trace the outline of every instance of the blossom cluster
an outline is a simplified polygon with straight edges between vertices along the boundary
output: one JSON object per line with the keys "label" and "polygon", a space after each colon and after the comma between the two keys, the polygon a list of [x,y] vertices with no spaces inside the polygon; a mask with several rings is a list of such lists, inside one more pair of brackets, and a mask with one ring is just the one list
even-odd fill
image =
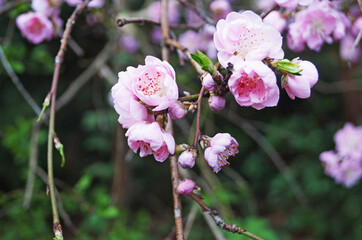
{"label": "blossom cluster", "polygon": [[[19,29],[24,37],[29,41],[34,44],[38,44],[46,40],[49,40],[60,35],[61,35],[63,22],[61,18],[59,17],[60,13],[60,8],[63,1],[55,0],[32,0],[31,6],[33,11],[28,12],[20,14],[16,19],[16,24]],[[103,6],[105,0],[92,0],[88,5],[89,8],[99,8]],[[79,4],[83,2],[82,0],[64,0],[70,6],[74,6]]]}
{"label": "blossom cluster", "polygon": [[325,173],[335,179],[336,183],[342,184],[347,187],[351,187],[357,183],[362,176],[362,126],[355,126],[350,123],[346,123],[343,128],[337,131],[334,136],[334,141],[336,145],[335,151],[332,150],[321,153],[320,158],[323,164],[325,169]]}
{"label": "blossom cluster", "polygon": [[340,41],[340,55],[342,59],[357,62],[361,52],[359,45],[353,50],[354,42],[362,28],[362,17],[360,11],[352,9],[356,6],[351,5],[346,7],[341,1],[313,0],[273,0],[271,1],[259,1],[261,8],[266,9],[275,3],[282,8],[278,11],[273,11],[265,17],[264,21],[270,23],[282,33],[287,27],[287,44],[290,49],[297,52],[303,51],[307,47],[312,50],[316,51],[320,51],[324,43],[332,44],[335,41]]}

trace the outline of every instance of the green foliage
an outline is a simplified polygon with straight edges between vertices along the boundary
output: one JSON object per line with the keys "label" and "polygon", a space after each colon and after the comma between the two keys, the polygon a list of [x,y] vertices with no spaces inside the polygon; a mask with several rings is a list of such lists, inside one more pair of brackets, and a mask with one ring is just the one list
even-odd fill
{"label": "green foliage", "polygon": [[191,57],[200,65],[203,70],[211,74],[212,76],[215,72],[216,74],[217,69],[216,68],[210,59],[204,54],[201,51],[197,50],[196,51],[197,54],[190,53]]}

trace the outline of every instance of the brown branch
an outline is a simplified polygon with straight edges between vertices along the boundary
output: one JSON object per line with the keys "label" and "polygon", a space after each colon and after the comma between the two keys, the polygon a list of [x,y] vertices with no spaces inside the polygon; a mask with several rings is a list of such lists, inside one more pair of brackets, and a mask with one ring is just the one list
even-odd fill
{"label": "brown branch", "polygon": [[[116,24],[117,22],[118,27],[122,27],[126,25],[127,24],[138,24],[142,25],[147,24],[158,26],[161,26],[161,23],[159,22],[148,19],[142,18],[124,18],[122,19],[117,19]],[[191,29],[196,30],[200,29],[203,25],[192,26],[187,24],[182,24],[174,25],[170,24],[169,27],[169,28],[174,29]]]}
{"label": "brown branch", "polygon": [[51,100],[49,121],[48,142],[47,153],[48,175],[48,182],[50,193],[51,202],[53,215],[53,230],[55,235],[55,239],[63,239],[63,236],[58,213],[57,201],[55,191],[53,171],[53,144],[54,132],[55,114],[56,98],[56,94],[60,71],[69,37],[73,27],[78,17],[83,11],[86,7],[89,1],[90,0],[86,0],[86,1],[78,5],[71,15],[67,21],[65,30],[62,37],[61,41],[61,45],[55,59],[55,67],[53,76],[51,89],[49,93],[51,96]]}
{"label": "brown branch", "polygon": [[197,99],[198,106],[196,120],[195,136],[194,137],[193,147],[196,151],[198,149],[198,145],[199,135],[201,134],[200,129],[200,125],[201,109],[202,99],[204,92],[204,87],[202,87],[199,94],[198,101]]}
{"label": "brown branch", "polygon": [[201,69],[200,65],[195,61],[192,58],[190,54],[190,53],[187,48],[186,48],[178,42],[176,40],[172,39],[167,39],[165,43],[170,46],[173,46],[182,51],[190,62],[199,75],[200,76],[204,75],[206,73],[205,71]]}
{"label": "brown branch", "polygon": [[357,0],[358,5],[361,12],[362,14],[362,5],[361,0]]}
{"label": "brown branch", "polygon": [[195,13],[197,15],[205,22],[212,25],[215,25],[215,21],[211,18],[201,11],[196,7],[190,3],[185,0],[179,0],[179,2],[191,11]]}
{"label": "brown branch", "polygon": [[40,123],[35,121],[33,124],[33,128],[31,136],[30,144],[29,163],[29,167],[26,185],[24,197],[23,207],[26,209],[29,209],[31,202],[32,197],[34,188],[35,172],[37,164],[38,152],[39,133],[40,127]]}
{"label": "brown branch", "polygon": [[[171,176],[173,198],[174,208],[174,216],[176,232],[176,240],[184,240],[184,236],[182,216],[182,207],[180,197],[177,191],[177,188],[180,177],[177,160],[175,155],[169,157],[170,162]],[[162,54],[162,59],[168,61],[169,61],[169,54],[170,52],[168,47],[165,42],[170,36],[169,32],[168,11],[168,0],[161,0],[161,23],[162,37],[163,39],[161,48]],[[172,121],[170,117],[168,117],[167,130],[169,132],[173,135],[173,126]]]}
{"label": "brown branch", "polygon": [[278,7],[278,4],[275,4],[268,9],[260,14],[260,17],[263,19],[274,10]]}
{"label": "brown branch", "polygon": [[200,196],[192,192],[189,196],[197,203],[198,203],[202,210],[204,212],[210,215],[218,226],[223,229],[230,232],[235,233],[237,233],[248,237],[255,240],[263,240],[263,239],[249,232],[245,229],[237,226],[233,224],[229,224],[218,215],[217,211],[212,209],[204,202]]}

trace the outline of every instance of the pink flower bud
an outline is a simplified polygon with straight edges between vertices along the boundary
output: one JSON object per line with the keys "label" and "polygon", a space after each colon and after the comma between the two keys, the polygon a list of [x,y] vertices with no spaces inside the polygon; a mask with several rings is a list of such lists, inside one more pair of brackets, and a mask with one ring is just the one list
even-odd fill
{"label": "pink flower bud", "polygon": [[188,195],[192,192],[195,187],[195,183],[191,180],[190,179],[186,179],[182,181],[178,184],[178,185],[177,189],[178,193],[184,195]]}
{"label": "pink flower bud", "polygon": [[197,154],[195,150],[194,149],[190,149],[181,153],[178,160],[181,167],[186,168],[191,168],[193,167],[195,163],[195,159],[197,156]]}
{"label": "pink flower bud", "polygon": [[187,110],[184,104],[179,101],[175,102],[177,103],[172,104],[169,108],[169,112],[170,116],[173,120],[177,120],[182,118],[186,115],[187,111]]}
{"label": "pink flower bud", "polygon": [[[216,89],[216,84],[212,77],[208,72],[204,77],[202,81],[202,84],[206,90],[211,91],[215,91]],[[222,80],[222,75],[220,75],[221,77]]]}
{"label": "pink flower bud", "polygon": [[41,42],[45,40],[50,40],[52,36],[53,32],[53,26],[51,22],[44,14],[36,12],[30,12],[19,15],[16,19],[16,23],[21,32],[23,36],[29,40],[31,42],[35,44],[39,44]]}
{"label": "pink flower bud", "polygon": [[302,98],[309,98],[311,93],[311,89],[318,80],[318,72],[314,64],[308,61],[303,61],[296,59],[295,59],[291,62],[298,64],[302,70],[300,76],[292,75],[288,75],[286,82],[282,84],[288,95],[291,99],[295,99],[295,97]]}
{"label": "pink flower bud", "polygon": [[224,98],[216,95],[211,95],[208,100],[209,105],[212,110],[215,111],[220,111],[224,109],[225,105],[226,102]]}

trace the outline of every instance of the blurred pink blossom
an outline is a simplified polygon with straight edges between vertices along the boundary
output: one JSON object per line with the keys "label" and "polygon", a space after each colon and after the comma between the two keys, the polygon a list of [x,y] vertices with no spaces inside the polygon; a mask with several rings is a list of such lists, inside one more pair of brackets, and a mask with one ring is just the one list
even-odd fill
{"label": "blurred pink blossom", "polygon": [[228,83],[230,91],[234,96],[239,105],[244,106],[250,106],[256,109],[261,109],[265,107],[272,107],[277,105],[279,98],[279,89],[276,81],[276,77],[273,71],[268,67],[260,61],[245,61],[234,64],[234,71],[230,78]]}
{"label": "blurred pink blossom", "polygon": [[362,165],[362,126],[356,127],[351,123],[346,123],[343,128],[336,132],[334,136],[334,140],[336,145],[336,149],[339,155],[344,157],[347,156],[353,159],[360,161]]}
{"label": "blurred pink blossom", "polygon": [[186,22],[191,25],[196,25],[196,26],[204,23],[204,22],[199,15],[198,15],[192,11],[187,9],[186,12]]}
{"label": "blurred pink blossom", "polygon": [[362,16],[361,16],[357,18],[354,22],[352,26],[351,32],[356,38],[358,34],[361,31],[362,27]]}
{"label": "blurred pink blossom", "polygon": [[202,42],[201,35],[196,32],[192,30],[188,30],[179,36],[179,43],[185,47],[192,53],[196,53],[196,50],[204,51],[204,46]]}
{"label": "blurred pink blossom", "polygon": [[182,181],[178,184],[177,191],[178,193],[184,195],[188,195],[192,192],[195,187],[195,183],[191,180],[190,179],[186,179]]}
{"label": "blurred pink blossom", "polygon": [[[178,5],[177,1],[173,1],[175,0],[167,2],[169,6],[168,9],[168,19],[171,24],[174,24],[178,22],[180,17],[179,5]],[[160,22],[161,16],[161,2],[159,1],[155,1],[148,5],[147,12],[150,19],[154,21]]]}
{"label": "blurred pink blossom", "polygon": [[[360,59],[361,54],[361,50],[359,45],[357,45],[355,49],[353,49],[354,44],[355,40],[355,37],[350,34],[347,34],[340,42],[339,52],[341,59],[346,60],[344,61],[358,62]],[[353,51],[352,56],[351,53],[352,49],[354,50]],[[351,56],[351,58],[350,59],[350,54]]]}
{"label": "blurred pink blossom", "polygon": [[215,20],[219,20],[225,18],[226,18],[227,14],[229,14],[232,10],[230,3],[228,0],[216,0],[212,2],[211,1],[210,8],[213,14],[213,16]]}
{"label": "blurred pink blossom", "polygon": [[[89,2],[88,7],[89,8],[101,8],[104,4],[104,0],[93,0]],[[85,1],[81,0],[65,0],[66,3],[70,6],[76,6]]]}
{"label": "blurred pink blossom", "polygon": [[150,123],[144,122],[140,122],[131,126],[127,131],[125,135],[128,139],[128,145],[136,154],[138,149],[140,149],[140,156],[144,157],[148,155],[153,154],[156,161],[162,162],[166,160],[169,155],[174,153],[175,149],[175,142],[173,137],[171,134],[164,131],[157,122]]}
{"label": "blurred pink blossom", "polygon": [[19,15],[16,19],[16,24],[20,30],[23,36],[29,40],[31,42],[35,44],[39,44],[41,42],[45,40],[49,40],[52,38],[53,30],[53,26],[51,22],[44,14],[37,12],[30,12]]}
{"label": "blurred pink blossom", "polygon": [[276,3],[281,7],[283,7],[289,11],[292,11],[296,9],[294,8],[296,8],[298,4],[298,0],[275,0]]}
{"label": "blurred pink blossom", "polygon": [[263,21],[270,24],[275,28],[281,33],[283,32],[286,27],[287,22],[286,20],[286,16],[282,13],[279,11],[271,11],[263,20]]}
{"label": "blurred pink blossom", "polygon": [[288,95],[291,99],[295,99],[295,97],[302,98],[309,98],[311,93],[311,88],[315,85],[318,80],[318,72],[314,64],[308,61],[302,61],[298,59],[293,59],[292,62],[298,65],[302,71],[300,72],[301,76],[295,75],[293,75],[289,74],[286,78],[285,82],[282,81],[283,86],[286,91]]}
{"label": "blurred pink blossom", "polygon": [[233,156],[238,153],[237,146],[238,148],[238,144],[237,142],[230,134],[226,133],[219,133],[209,140],[209,144],[205,151],[204,157],[208,164],[213,170],[215,173],[219,172],[224,165],[229,165],[229,162],[227,161],[230,156]]}
{"label": "blurred pink blossom", "polygon": [[232,12],[227,15],[226,20],[223,19],[219,20],[216,26],[216,31],[214,35],[214,40],[216,48],[218,51],[218,59],[222,66],[226,67],[228,62],[234,63],[239,61],[252,60],[262,60],[267,57],[279,59],[283,58],[284,53],[281,47],[282,45],[282,38],[279,32],[275,28],[268,24],[262,22],[262,19],[258,15],[251,11],[246,11],[242,13]]}
{"label": "blurred pink blossom", "polygon": [[126,34],[121,38],[120,42],[121,41],[122,48],[127,52],[129,53],[133,53],[137,51],[139,49],[139,45],[138,41],[135,37],[131,35]]}
{"label": "blurred pink blossom", "polygon": [[55,8],[59,7],[54,4],[56,4],[55,1],[51,0],[32,0],[32,8],[35,12],[39,12],[43,14],[48,17],[54,12]]}

